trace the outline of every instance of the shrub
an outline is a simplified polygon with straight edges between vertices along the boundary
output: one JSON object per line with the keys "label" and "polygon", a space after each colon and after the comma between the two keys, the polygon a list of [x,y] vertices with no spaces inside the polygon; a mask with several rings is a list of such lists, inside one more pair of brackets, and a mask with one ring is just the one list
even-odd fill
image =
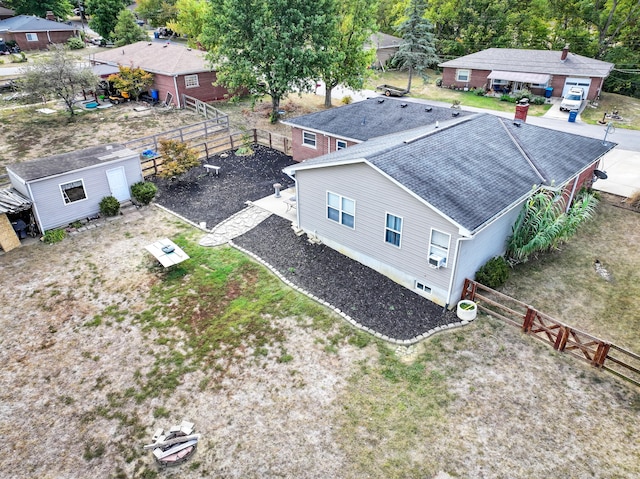
{"label": "shrub", "polygon": [[81,49],[85,47],[84,43],[82,39],[78,37],[70,37],[65,44],[65,46],[70,50],[76,50]]}
{"label": "shrub", "polygon": [[99,206],[101,214],[105,216],[114,216],[118,215],[120,208],[120,203],[114,196],[108,196],[103,198],[100,202]]}
{"label": "shrub", "polygon": [[163,158],[162,169],[158,175],[163,178],[169,178],[180,175],[192,168],[201,164],[198,158],[198,151],[192,148],[189,148],[187,144],[176,140],[172,140],[160,139],[160,154]]}
{"label": "shrub", "polygon": [[516,103],[517,100],[513,97],[512,97],[508,94],[502,94],[500,97],[500,101],[504,101],[512,103]]}
{"label": "shrub", "polygon": [[546,101],[544,97],[539,96],[535,96],[531,101],[534,105],[543,105],[545,102]]}
{"label": "shrub", "polygon": [[341,99],[341,103],[345,105],[351,104],[353,101],[352,97],[350,95],[346,95]]}
{"label": "shrub", "polygon": [[132,195],[137,202],[144,205],[148,205],[153,199],[157,193],[157,187],[153,182],[142,181],[132,185],[131,188]]}
{"label": "shrub", "polygon": [[50,244],[56,243],[61,241],[65,238],[66,234],[65,229],[52,229],[54,230],[49,230],[44,233],[43,240],[45,243]]}
{"label": "shrub", "polygon": [[629,203],[631,207],[638,209],[640,209],[640,190],[635,192],[629,197]]}
{"label": "shrub", "polygon": [[476,96],[485,96],[486,94],[486,92],[482,89],[478,89],[473,91]]}
{"label": "shrub", "polygon": [[499,288],[506,282],[509,277],[510,272],[509,265],[503,256],[496,256],[488,261],[476,272],[475,277],[476,281],[490,288],[495,289]]}
{"label": "shrub", "polygon": [[436,86],[441,87],[442,87],[443,83],[443,82],[442,78],[438,78],[437,80],[436,78],[435,84]]}

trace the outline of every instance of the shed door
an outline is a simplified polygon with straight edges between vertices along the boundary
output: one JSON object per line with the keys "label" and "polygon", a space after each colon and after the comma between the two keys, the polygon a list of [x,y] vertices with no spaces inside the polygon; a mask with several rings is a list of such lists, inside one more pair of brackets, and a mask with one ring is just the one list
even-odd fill
{"label": "shed door", "polygon": [[584,91],[585,98],[587,97],[589,90],[591,82],[591,78],[566,78],[564,87],[562,95],[563,97],[567,94],[568,90],[572,87],[581,87]]}
{"label": "shed door", "polygon": [[127,182],[124,167],[120,167],[112,169],[106,171],[108,181],[112,196],[114,196],[117,200],[121,202],[129,200],[130,198],[129,188]]}

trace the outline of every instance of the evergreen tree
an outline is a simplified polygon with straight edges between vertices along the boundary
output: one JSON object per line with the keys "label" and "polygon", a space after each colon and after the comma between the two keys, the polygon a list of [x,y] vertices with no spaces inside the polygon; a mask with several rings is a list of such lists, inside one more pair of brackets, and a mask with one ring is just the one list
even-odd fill
{"label": "evergreen tree", "polygon": [[409,75],[407,91],[411,90],[413,72],[416,71],[424,75],[424,71],[439,61],[435,48],[435,38],[432,32],[432,25],[424,16],[427,5],[425,0],[412,0],[406,13],[408,17],[403,23],[398,26],[398,31],[401,35],[403,40],[399,48],[398,52],[394,55],[393,59],[400,69],[409,69]]}
{"label": "evergreen tree", "polygon": [[122,9],[118,15],[117,22],[114,28],[113,35],[112,35],[116,46],[121,46],[126,45],[147,39],[148,39],[147,33],[136,23],[136,19],[133,13],[127,9]]}

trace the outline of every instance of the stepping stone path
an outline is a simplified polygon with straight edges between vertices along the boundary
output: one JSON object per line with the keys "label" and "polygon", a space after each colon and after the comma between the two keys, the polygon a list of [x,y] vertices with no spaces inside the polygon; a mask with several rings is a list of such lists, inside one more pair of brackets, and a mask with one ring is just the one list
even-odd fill
{"label": "stepping stone path", "polygon": [[251,205],[226,219],[214,227],[211,232],[204,237],[199,243],[202,246],[217,246],[228,243],[231,240],[247,232],[268,218],[272,213],[254,205]]}

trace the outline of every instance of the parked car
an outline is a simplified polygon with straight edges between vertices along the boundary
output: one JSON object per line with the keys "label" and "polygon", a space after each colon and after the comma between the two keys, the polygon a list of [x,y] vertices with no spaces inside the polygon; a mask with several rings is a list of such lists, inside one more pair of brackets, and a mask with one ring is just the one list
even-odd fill
{"label": "parked car", "polygon": [[581,106],[582,102],[584,98],[584,90],[579,87],[571,87],[565,95],[562,100],[560,106],[560,111],[566,111],[579,110]]}

